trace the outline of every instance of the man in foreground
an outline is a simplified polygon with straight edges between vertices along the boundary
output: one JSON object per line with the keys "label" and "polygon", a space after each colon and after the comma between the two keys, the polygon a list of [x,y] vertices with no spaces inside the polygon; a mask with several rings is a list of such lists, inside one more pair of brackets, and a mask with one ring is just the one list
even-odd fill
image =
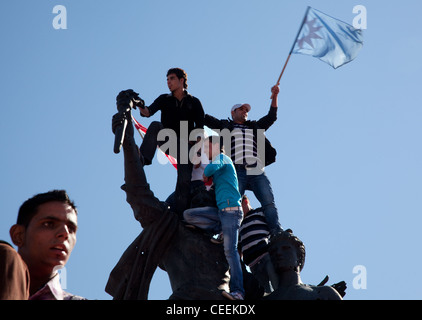
{"label": "man in foreground", "polygon": [[2,286],[0,292],[0,299],[59,300],[80,300],[84,299],[62,290],[57,270],[65,266],[76,243],[77,221],[77,209],[64,190],[54,190],[46,193],[38,194],[24,202],[20,208],[16,224],[11,227],[10,234],[12,241],[18,248],[17,252],[9,245],[3,242],[0,246],[0,261],[2,265],[0,269],[0,282]]}

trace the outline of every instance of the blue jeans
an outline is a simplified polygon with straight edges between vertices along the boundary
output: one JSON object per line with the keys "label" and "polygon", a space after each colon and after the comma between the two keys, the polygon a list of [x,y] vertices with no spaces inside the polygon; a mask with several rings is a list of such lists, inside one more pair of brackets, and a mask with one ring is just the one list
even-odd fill
{"label": "blue jeans", "polygon": [[229,284],[231,292],[241,292],[244,296],[245,292],[243,286],[243,276],[242,269],[240,261],[240,257],[237,248],[239,232],[239,229],[243,218],[243,214],[242,210],[226,211],[219,210],[218,214],[220,218],[222,230],[224,238],[224,250],[226,258],[230,267],[230,282]]}
{"label": "blue jeans", "polygon": [[244,194],[245,190],[249,190],[253,192],[255,196],[260,203],[264,213],[271,234],[274,234],[282,230],[278,217],[278,212],[275,204],[273,192],[270,181],[269,180],[264,172],[258,175],[248,175],[245,167],[240,165],[235,165],[236,170],[238,179],[239,187],[239,191],[242,196]]}
{"label": "blue jeans", "polygon": [[218,208],[214,207],[199,207],[197,208],[193,208],[185,210],[183,215],[186,222],[193,225],[212,233],[217,234],[221,232],[221,224],[218,212]]}

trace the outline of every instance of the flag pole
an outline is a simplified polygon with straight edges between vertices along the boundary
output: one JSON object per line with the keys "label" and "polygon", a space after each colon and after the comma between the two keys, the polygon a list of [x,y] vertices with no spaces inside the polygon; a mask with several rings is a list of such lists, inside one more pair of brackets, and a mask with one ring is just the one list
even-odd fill
{"label": "flag pole", "polygon": [[[301,24],[294,41],[288,56],[281,72],[278,79],[276,84],[277,86],[280,85],[280,81],[282,76],[289,61],[300,33],[306,21],[306,18],[311,7],[309,6],[308,6]],[[272,94],[271,98],[271,100],[273,96]]]}
{"label": "flag pole", "polygon": [[289,54],[284,65],[282,70],[278,78],[276,85],[278,86],[280,85],[280,81],[282,76],[284,73],[286,67],[290,59],[291,55],[291,53],[289,53]]}

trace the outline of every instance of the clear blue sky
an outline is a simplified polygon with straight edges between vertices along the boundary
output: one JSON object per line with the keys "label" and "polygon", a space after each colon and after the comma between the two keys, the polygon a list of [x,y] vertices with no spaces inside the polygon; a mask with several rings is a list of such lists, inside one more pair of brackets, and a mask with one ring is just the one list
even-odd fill
{"label": "clear blue sky", "polygon": [[[293,230],[305,243],[307,254],[301,280],[306,283],[317,284],[328,274],[332,283],[344,280],[348,283],[346,299],[422,299],[418,285],[421,281],[420,231],[422,207],[422,105],[421,96],[422,42],[420,22],[421,1],[411,0],[398,2],[373,0],[315,1],[242,0],[186,1],[101,1],[3,0],[0,4],[0,67],[2,115],[0,119],[1,172],[0,187],[0,238],[10,241],[8,230],[15,221],[20,203],[35,194],[57,188],[65,188],[79,208],[78,241],[67,266],[67,291],[93,299],[110,299],[104,288],[110,272],[126,248],[141,230],[120,188],[123,183],[123,157],[113,153],[112,115],[116,112],[115,97],[121,89],[134,88],[149,105],[158,95],[168,92],[165,74],[170,67],[183,67],[188,73],[189,92],[201,99],[205,112],[226,119],[233,104],[247,101],[252,107],[249,117],[256,120],[265,114],[269,107],[270,88],[274,85],[292,44],[307,5],[352,24],[354,5],[364,5],[367,10],[367,28],[364,32],[365,44],[356,60],[336,70],[311,56],[293,55],[280,84],[278,120],[268,131],[267,136],[278,151],[277,162],[266,169],[272,183],[282,225]],[[176,172],[171,165],[162,165],[156,161],[145,171],[156,196],[163,200],[175,189]],[[167,275],[157,270],[150,291],[150,299],[166,299],[171,293]],[[67,30],[53,29],[54,5],[64,5],[67,10]],[[367,289],[353,289],[353,267],[363,265],[367,271]],[[148,119],[139,119],[145,125],[160,118],[158,114]]]}

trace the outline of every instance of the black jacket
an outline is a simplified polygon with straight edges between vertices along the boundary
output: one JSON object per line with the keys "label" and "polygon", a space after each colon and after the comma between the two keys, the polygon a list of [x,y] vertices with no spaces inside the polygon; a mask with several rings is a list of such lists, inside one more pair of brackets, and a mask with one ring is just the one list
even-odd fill
{"label": "black jacket", "polygon": [[188,121],[188,130],[189,134],[193,129],[203,128],[204,122],[204,111],[201,103],[199,99],[187,93],[185,97],[179,102],[172,94],[164,94],[159,96],[148,108],[151,116],[155,114],[159,110],[161,110],[161,122],[165,128],[173,129],[179,137],[180,129],[180,121]]}

